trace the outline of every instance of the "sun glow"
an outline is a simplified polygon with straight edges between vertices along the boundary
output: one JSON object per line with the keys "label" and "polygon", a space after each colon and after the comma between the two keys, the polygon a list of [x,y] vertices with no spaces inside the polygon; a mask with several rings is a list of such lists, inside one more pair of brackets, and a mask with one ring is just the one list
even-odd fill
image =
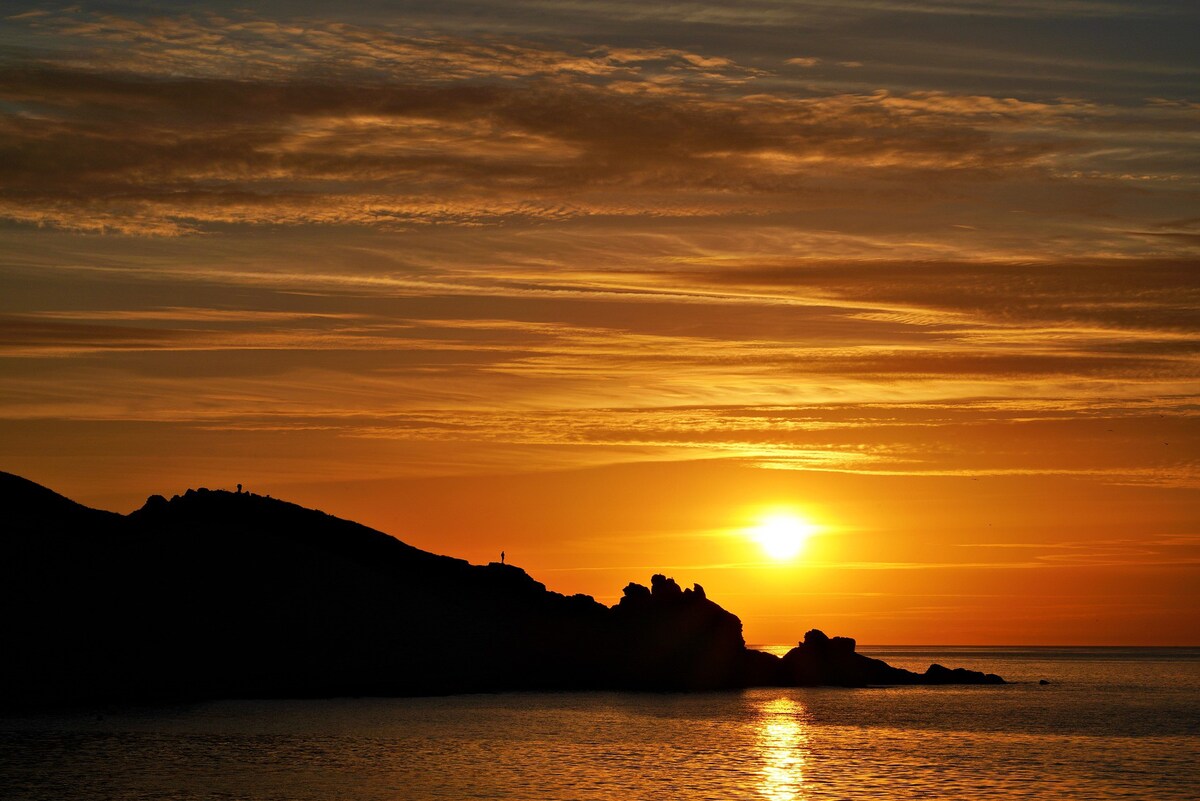
{"label": "sun glow", "polygon": [[751,536],[761,547],[768,557],[781,562],[792,559],[802,551],[807,541],[816,532],[816,527],[810,522],[795,514],[786,512],[778,512],[764,516],[756,527],[751,530]]}

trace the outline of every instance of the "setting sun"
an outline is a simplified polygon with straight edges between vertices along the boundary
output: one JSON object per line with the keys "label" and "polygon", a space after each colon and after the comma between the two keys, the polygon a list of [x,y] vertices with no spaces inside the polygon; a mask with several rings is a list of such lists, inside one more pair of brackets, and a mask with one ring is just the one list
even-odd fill
{"label": "setting sun", "polygon": [[759,524],[751,530],[751,535],[769,557],[781,561],[792,559],[799,554],[816,529],[812,523],[792,513],[775,513],[764,517]]}

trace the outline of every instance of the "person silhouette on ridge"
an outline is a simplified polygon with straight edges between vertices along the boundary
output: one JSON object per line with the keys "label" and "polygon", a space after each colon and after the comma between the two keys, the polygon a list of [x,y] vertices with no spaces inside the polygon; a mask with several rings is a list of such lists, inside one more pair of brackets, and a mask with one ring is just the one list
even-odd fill
{"label": "person silhouette on ridge", "polygon": [[501,564],[504,565],[505,563],[505,553],[503,550],[501,553]]}

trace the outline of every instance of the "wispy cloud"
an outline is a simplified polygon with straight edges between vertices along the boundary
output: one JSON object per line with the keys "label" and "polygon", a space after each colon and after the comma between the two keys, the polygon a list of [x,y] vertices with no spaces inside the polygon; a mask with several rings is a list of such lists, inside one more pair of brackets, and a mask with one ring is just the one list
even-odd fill
{"label": "wispy cloud", "polygon": [[597,218],[715,218],[799,213],[830,201],[862,209],[864,196],[893,191],[896,182],[918,182],[952,195],[957,183],[1025,182],[1056,193],[1055,178],[1070,174],[1119,182],[1129,172],[1106,170],[1116,140],[1141,144],[1154,135],[1158,156],[1138,163],[1138,173],[1194,181],[1196,176],[1176,174],[1184,153],[1195,147],[1194,108],[1159,102],[1135,112],[1062,97],[1032,99],[939,91],[816,92],[770,80],[755,88],[766,73],[719,54],[660,47],[621,47],[573,42],[558,46],[361,27],[318,20],[284,21],[197,15],[142,19],[70,12],[15,20],[58,41],[83,44],[42,59],[8,63],[0,80],[8,110],[0,120],[0,148],[7,152],[0,215],[22,223],[146,235],[174,235],[234,225],[466,226]]}

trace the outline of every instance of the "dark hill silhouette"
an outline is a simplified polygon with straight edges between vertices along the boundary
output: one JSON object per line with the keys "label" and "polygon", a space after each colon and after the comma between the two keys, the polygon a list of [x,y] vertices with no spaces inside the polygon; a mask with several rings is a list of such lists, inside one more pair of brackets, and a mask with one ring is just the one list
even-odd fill
{"label": "dark hill silhouette", "polygon": [[129,700],[350,695],[399,695],[525,689],[601,689],[699,690],[764,685],[962,683],[1001,682],[997,676],[934,669],[920,676],[853,653],[853,641],[812,632],[784,659],[745,648],[740,620],[707,598],[702,588],[682,589],[670,578],[656,574],[649,588],[632,583],[612,609],[582,595],[568,596],[549,591],[519,568],[495,563],[483,566],[422,551],[381,532],[313,510],[248,493],[195,489],[169,500],[157,495],[129,516],[89,509],[17,476],[0,472],[0,506],[8,523],[0,540],[0,636],[7,662],[0,702],[9,707]]}

